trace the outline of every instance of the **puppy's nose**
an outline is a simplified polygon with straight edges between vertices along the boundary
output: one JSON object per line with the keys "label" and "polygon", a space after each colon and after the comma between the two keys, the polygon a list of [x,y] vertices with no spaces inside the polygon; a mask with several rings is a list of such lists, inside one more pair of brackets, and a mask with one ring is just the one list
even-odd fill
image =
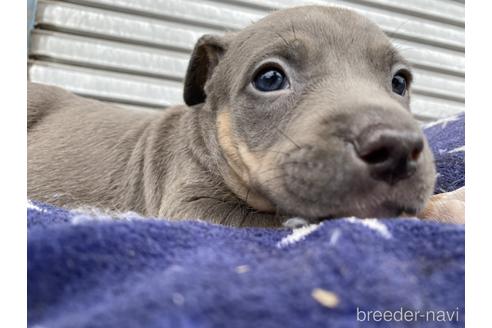
{"label": "puppy's nose", "polygon": [[356,144],[356,150],[358,155],[368,166],[372,177],[376,179],[384,181],[391,185],[403,179],[410,177],[416,170],[417,166],[417,162],[422,152],[424,143],[422,135],[417,132],[378,127],[372,128],[371,127],[363,132],[359,137]]}

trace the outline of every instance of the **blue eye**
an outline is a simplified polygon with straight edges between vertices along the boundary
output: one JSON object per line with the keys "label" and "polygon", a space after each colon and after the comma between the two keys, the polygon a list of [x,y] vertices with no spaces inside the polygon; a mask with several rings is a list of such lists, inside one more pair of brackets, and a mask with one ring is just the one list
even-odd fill
{"label": "blue eye", "polygon": [[398,73],[393,76],[392,83],[392,91],[401,96],[404,96],[407,89],[407,81],[405,77],[400,73]]}
{"label": "blue eye", "polygon": [[266,68],[260,71],[254,78],[252,83],[255,88],[260,91],[265,92],[269,92],[283,89],[288,86],[287,79],[284,73],[279,69],[269,67],[271,68]]}

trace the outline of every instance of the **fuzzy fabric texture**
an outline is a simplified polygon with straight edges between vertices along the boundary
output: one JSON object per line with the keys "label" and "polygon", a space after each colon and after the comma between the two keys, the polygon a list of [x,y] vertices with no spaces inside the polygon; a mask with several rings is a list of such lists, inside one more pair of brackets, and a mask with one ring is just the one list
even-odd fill
{"label": "fuzzy fabric texture", "polygon": [[465,185],[465,117],[463,113],[443,120],[432,123],[426,126],[424,130],[435,157],[436,168],[438,173],[435,193],[440,193],[455,190]]}
{"label": "fuzzy fabric texture", "polygon": [[[416,219],[363,220],[351,218],[333,220],[297,229],[230,228],[197,221],[171,221],[142,218],[131,213],[112,218],[107,215],[66,210],[33,201],[28,201],[28,325],[34,327],[348,327],[464,327],[464,295],[464,226],[420,221]],[[450,191],[464,185],[464,115],[425,128],[435,156],[439,175],[436,191]],[[387,320],[373,311],[390,311]]]}

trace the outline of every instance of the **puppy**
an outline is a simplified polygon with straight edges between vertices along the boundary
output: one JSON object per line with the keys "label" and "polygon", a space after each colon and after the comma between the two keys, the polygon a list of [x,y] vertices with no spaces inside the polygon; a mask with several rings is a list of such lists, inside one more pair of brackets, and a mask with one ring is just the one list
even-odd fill
{"label": "puppy", "polygon": [[28,84],[28,194],[30,198],[68,207],[87,205],[119,211],[135,211],[147,216],[178,219],[204,219],[231,226],[280,226],[285,219],[294,216],[314,220],[347,216],[370,217],[395,217],[404,212],[413,215],[422,209],[432,193],[435,181],[433,158],[422,132],[409,109],[412,80],[411,68],[379,28],[366,18],[346,9],[320,6],[306,6],[278,11],[239,32],[222,36],[206,35],[199,39],[192,53],[184,84],[184,104],[155,113],[131,111],[77,96],[58,88],[34,84]]}

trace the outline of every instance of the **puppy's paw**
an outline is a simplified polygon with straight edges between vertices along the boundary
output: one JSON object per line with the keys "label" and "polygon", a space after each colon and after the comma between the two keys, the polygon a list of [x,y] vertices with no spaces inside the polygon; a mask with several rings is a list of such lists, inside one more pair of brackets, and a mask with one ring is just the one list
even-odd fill
{"label": "puppy's paw", "polygon": [[435,195],[433,195],[425,207],[417,216],[422,219],[426,219],[439,222],[446,223],[465,224],[465,187],[463,187],[454,191]]}

